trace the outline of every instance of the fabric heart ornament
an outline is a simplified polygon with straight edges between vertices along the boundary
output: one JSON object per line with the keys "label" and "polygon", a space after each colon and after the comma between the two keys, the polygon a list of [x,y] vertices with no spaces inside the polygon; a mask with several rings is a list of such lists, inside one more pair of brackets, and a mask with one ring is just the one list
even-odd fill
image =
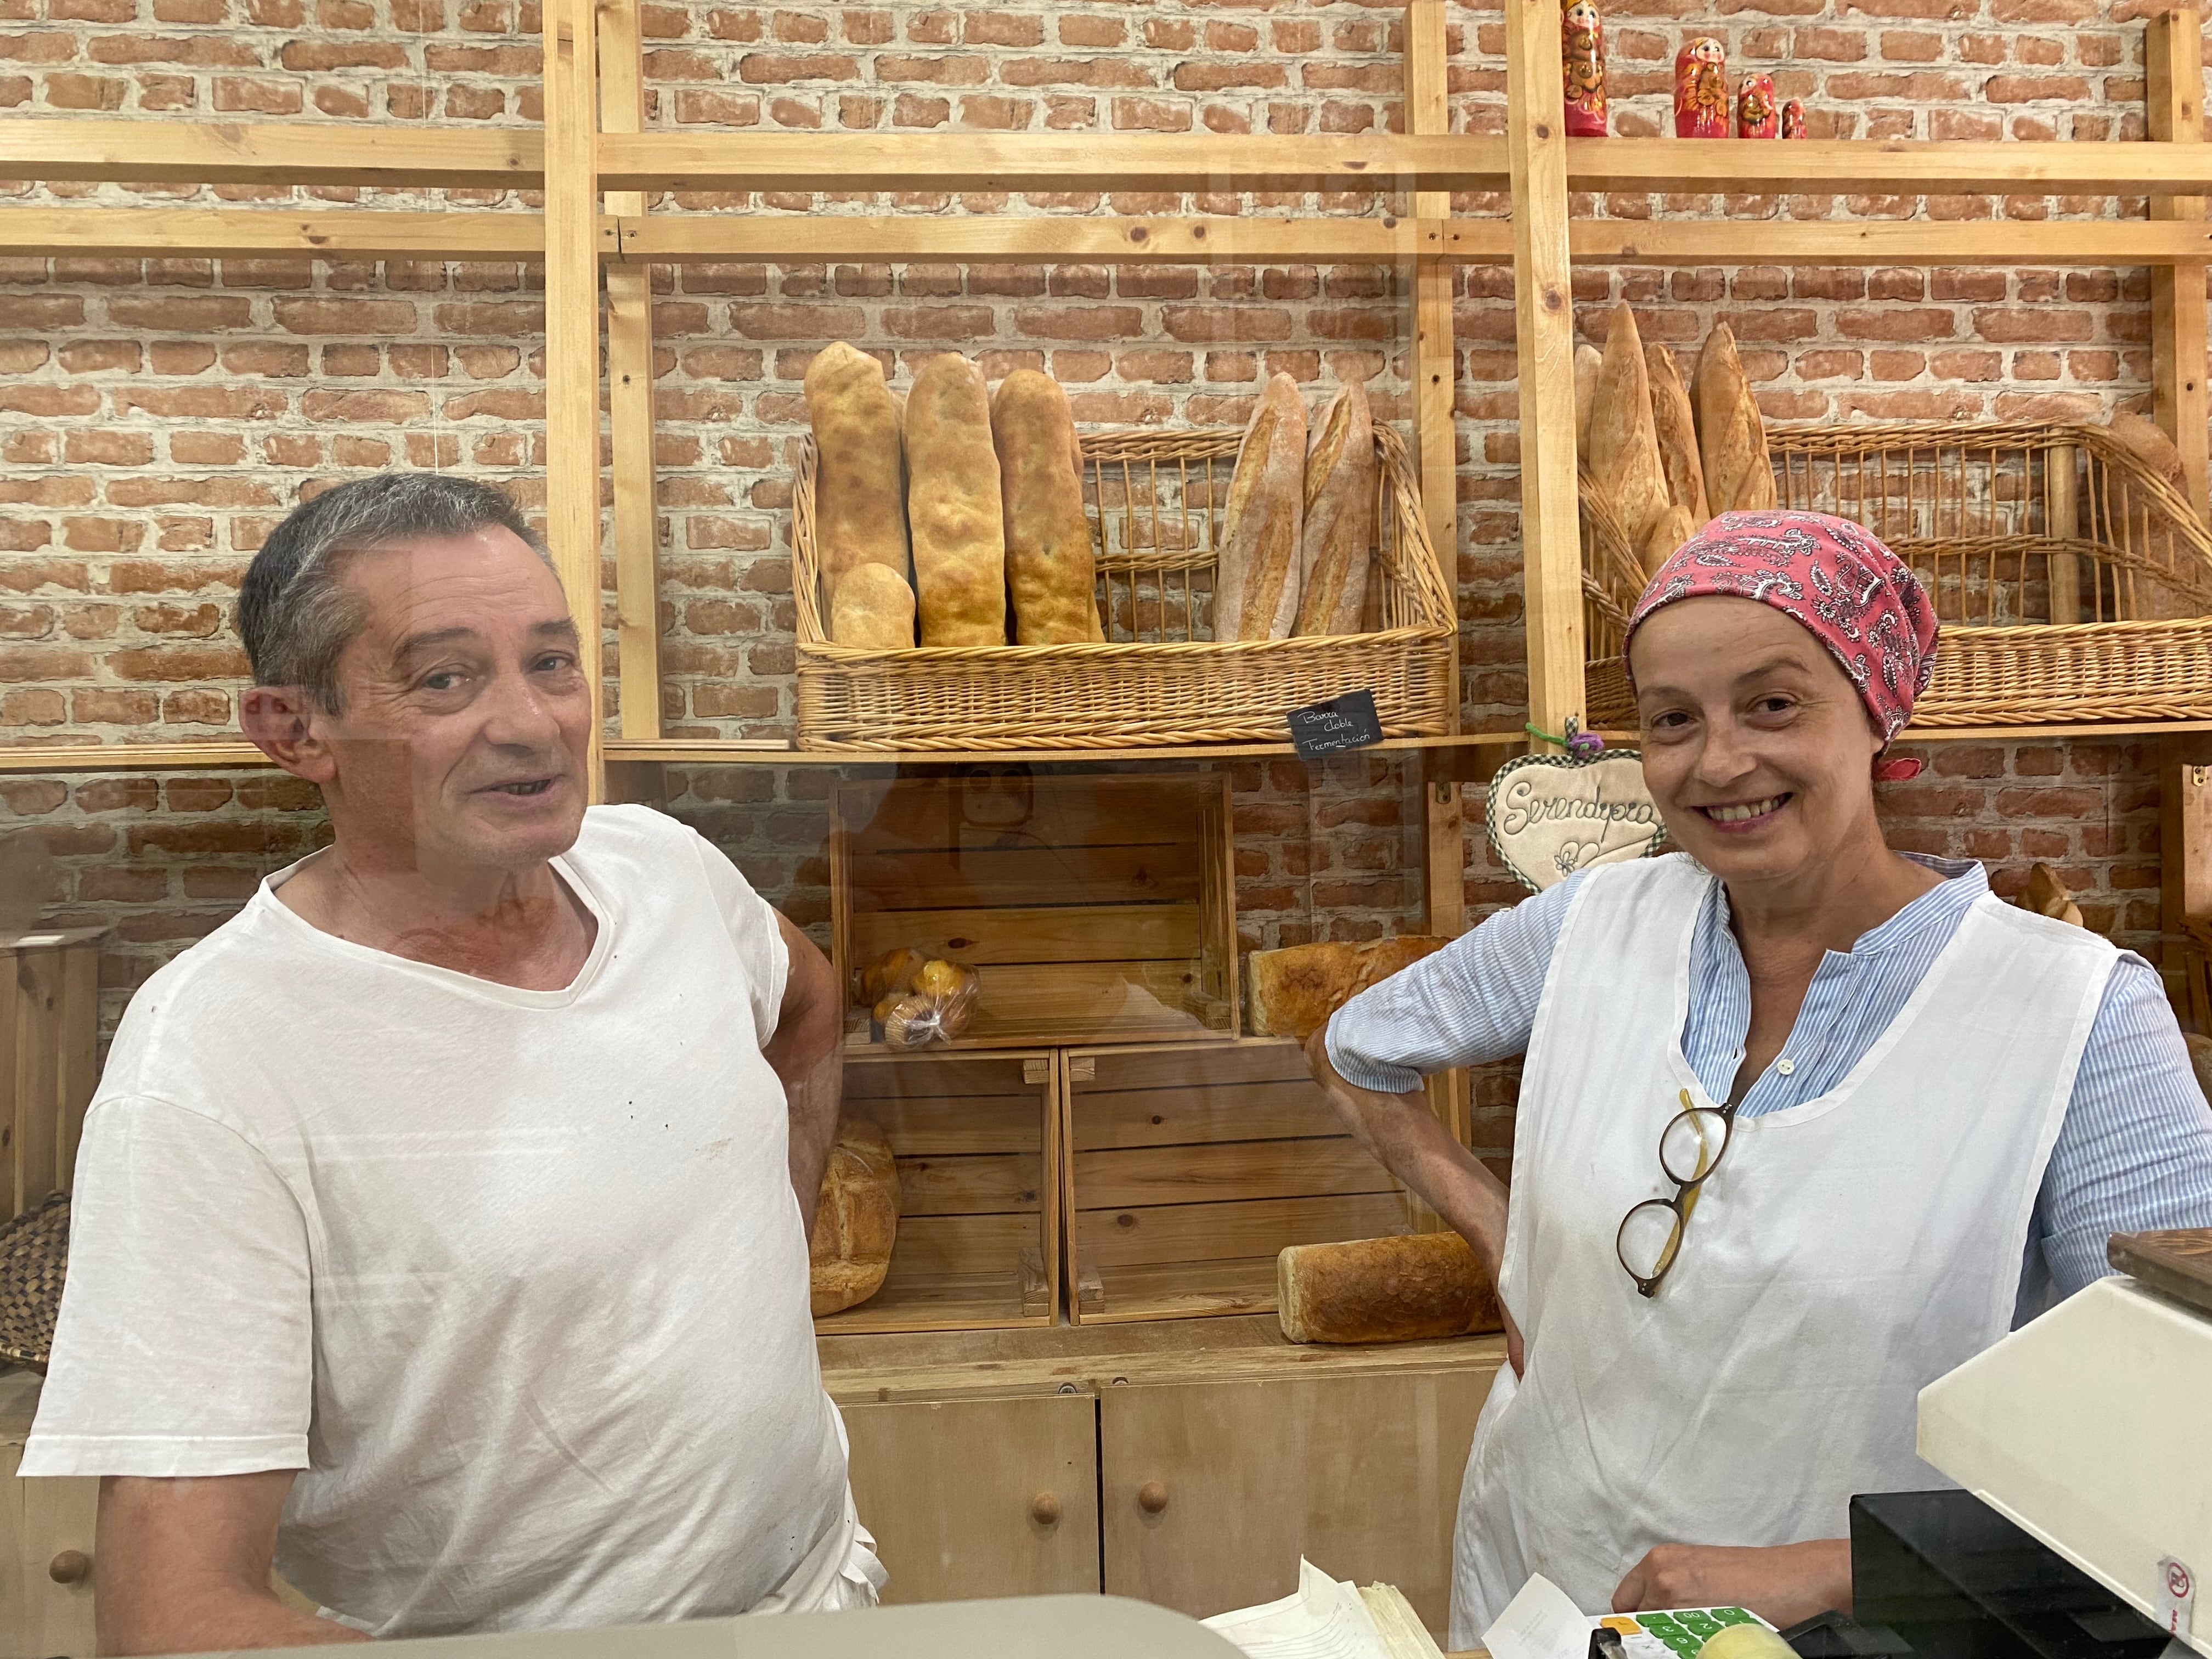
{"label": "fabric heart ornament", "polygon": [[1542,891],[1579,869],[1647,856],[1665,836],[1665,828],[1645,784],[1638,750],[1607,750],[1596,755],[1534,755],[1516,758],[1501,768],[1488,787],[1486,817],[1489,841],[1504,866],[1531,891]]}

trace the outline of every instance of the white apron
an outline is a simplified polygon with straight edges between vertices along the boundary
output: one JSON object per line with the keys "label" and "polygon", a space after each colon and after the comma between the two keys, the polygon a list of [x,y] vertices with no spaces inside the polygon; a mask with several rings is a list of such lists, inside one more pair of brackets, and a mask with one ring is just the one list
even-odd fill
{"label": "white apron", "polygon": [[1682,1053],[1693,930],[1712,876],[1679,856],[1594,868],[1571,903],[1540,1002],[1524,1073],[1500,1291],[1525,1339],[1525,1377],[1502,1366],[1480,1417],[1464,1480],[1455,1535],[1451,1646],[1472,1647],[1531,1572],[1545,1573],[1587,1612],[1606,1612],[1620,1578],[1661,1542],[1760,1547],[1844,1535],[1852,1494],[1949,1485],[1913,1451],[1917,1391],[2004,1335],[2010,1324],[2035,1198],[2117,951],[2100,937],[1982,896],[1889,1027],[1835,1089],[1792,1109],[1736,1121],[1726,1159],[1701,1194],[1678,1261],[1653,1301],[1642,1298],[1614,1255],[1617,1226],[1633,1203],[1674,1192],[1659,1168],[1657,1142],[1681,1090],[1712,1106]]}

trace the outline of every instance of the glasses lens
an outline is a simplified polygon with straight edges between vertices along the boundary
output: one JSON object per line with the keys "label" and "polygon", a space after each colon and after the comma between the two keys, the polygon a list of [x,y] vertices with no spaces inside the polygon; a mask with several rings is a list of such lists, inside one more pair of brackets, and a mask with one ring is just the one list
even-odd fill
{"label": "glasses lens", "polygon": [[1627,1213],[1618,1233],[1617,1250],[1623,1267],[1632,1275],[1642,1279],[1656,1279],[1670,1262],[1680,1240],[1680,1220],[1673,1207],[1662,1200],[1650,1200],[1639,1204]]}
{"label": "glasses lens", "polygon": [[1708,1174],[1720,1156],[1730,1130],[1728,1119],[1718,1111],[1699,1108],[1684,1111],[1672,1120],[1661,1137],[1660,1152],[1662,1164],[1671,1179],[1685,1185]]}

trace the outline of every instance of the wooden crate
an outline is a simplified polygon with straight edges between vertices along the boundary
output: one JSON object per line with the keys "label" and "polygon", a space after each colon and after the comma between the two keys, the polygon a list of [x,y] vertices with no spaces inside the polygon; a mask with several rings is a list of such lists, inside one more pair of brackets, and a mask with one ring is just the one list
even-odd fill
{"label": "wooden crate", "polygon": [[902,1192],[901,1218],[890,1272],[883,1289],[866,1304],[815,1321],[820,1334],[1048,1326],[1055,1322],[1060,1246],[1058,1104],[1055,1058],[1050,1052],[938,1053],[854,1059],[845,1068],[844,1112],[880,1127],[896,1157]]}
{"label": "wooden crate", "polygon": [[1274,1310],[1277,1255],[1285,1246],[1412,1232],[1417,1225],[1413,1202],[1377,1161],[1346,1133],[1307,1070],[1300,1043],[1286,1039],[1249,1039],[1225,1045],[1103,1048],[1065,1053],[1062,1131],[1071,1320],[1079,1324]]}
{"label": "wooden crate", "polygon": [[837,793],[832,832],[833,961],[848,998],[848,1045],[878,1052],[858,985],[861,970],[892,949],[905,945],[977,968],[981,988],[972,1024],[951,1048],[969,1049],[1118,1042],[1234,1038],[1239,1020],[1227,778],[1218,775],[1033,777],[1018,768],[939,778],[846,784]]}
{"label": "wooden crate", "polygon": [[51,1193],[70,1188],[82,1121],[97,1080],[99,951],[104,928],[40,930],[0,940],[0,1222],[38,1206]]}

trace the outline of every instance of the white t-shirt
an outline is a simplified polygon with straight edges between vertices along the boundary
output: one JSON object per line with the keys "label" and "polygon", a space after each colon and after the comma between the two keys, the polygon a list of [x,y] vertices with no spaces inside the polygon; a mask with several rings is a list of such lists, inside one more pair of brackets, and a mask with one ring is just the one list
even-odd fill
{"label": "white t-shirt", "polygon": [[690,828],[643,807],[593,808],[557,870],[599,922],[595,944],[574,983],[560,992],[515,989],[375,951],[319,932],[273,896],[298,865],[268,879],[237,916],[154,975],[130,1004],[88,1116],[76,1172],[69,1275],[51,1372],[21,1468],[24,1475],[206,1475],[298,1468],[279,1537],[277,1567],[297,1589],[380,1637],[592,1626],[741,1613],[771,1595],[848,1519],[842,1429],[821,1384],[809,1311],[807,1249],[787,1172],[786,1096],[760,1050],[775,1027],[788,964],[772,910],[722,854]]}

